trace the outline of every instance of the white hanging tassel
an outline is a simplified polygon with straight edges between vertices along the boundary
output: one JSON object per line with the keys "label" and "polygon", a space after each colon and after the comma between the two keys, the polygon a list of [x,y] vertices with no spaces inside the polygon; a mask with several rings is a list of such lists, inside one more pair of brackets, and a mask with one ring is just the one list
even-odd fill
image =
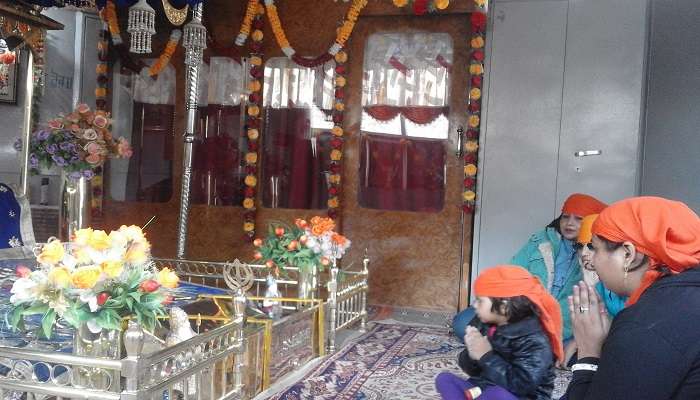
{"label": "white hanging tassel", "polygon": [[203,60],[203,52],[206,47],[206,40],[207,32],[205,26],[201,24],[202,12],[201,3],[193,8],[193,13],[192,20],[184,26],[183,33],[183,46],[186,50],[185,65],[193,66],[201,64]]}
{"label": "white hanging tassel", "polygon": [[148,4],[146,0],[140,0],[129,8],[128,28],[127,30],[131,36],[130,52],[140,54],[151,53],[152,34],[155,34],[155,10]]}

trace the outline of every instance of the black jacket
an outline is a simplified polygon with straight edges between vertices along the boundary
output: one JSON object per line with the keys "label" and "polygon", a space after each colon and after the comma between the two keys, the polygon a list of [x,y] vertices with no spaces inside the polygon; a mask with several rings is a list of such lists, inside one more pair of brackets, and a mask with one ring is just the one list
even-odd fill
{"label": "black jacket", "polygon": [[569,400],[608,400],[631,399],[639,400],[700,399],[700,268],[695,268],[679,274],[663,278],[648,288],[635,305],[624,310],[616,316],[602,350],[601,360],[591,358],[578,361],[598,364],[598,372],[576,371],[567,392]]}
{"label": "black jacket", "polygon": [[[483,388],[492,385],[497,385],[506,389],[523,400],[549,400],[553,389],[554,377],[554,358],[550,343],[537,318],[533,317],[514,323],[501,326],[496,329],[493,335],[489,340],[493,349],[476,362],[470,358],[466,349],[459,355],[459,365],[469,376],[472,383]],[[476,318],[469,323],[480,330],[486,336],[488,327]]]}

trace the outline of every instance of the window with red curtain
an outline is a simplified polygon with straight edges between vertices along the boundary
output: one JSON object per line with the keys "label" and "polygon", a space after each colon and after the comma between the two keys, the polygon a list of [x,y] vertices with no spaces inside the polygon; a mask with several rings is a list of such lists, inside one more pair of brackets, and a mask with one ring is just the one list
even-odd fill
{"label": "window with red curtain", "polygon": [[[112,159],[107,167],[109,180],[108,188],[111,198],[118,201],[163,202],[169,201],[173,192],[172,176],[173,172],[174,122],[176,78],[175,69],[170,64],[159,75],[156,80],[140,75],[115,73],[112,104],[115,135],[124,136],[132,144],[133,154],[129,159]],[[144,60],[149,65],[153,63],[154,59]]]}
{"label": "window with red curtain", "polygon": [[332,62],[312,69],[300,66],[285,57],[269,59],[264,68],[263,102],[264,114],[263,118],[262,169],[261,185],[263,206],[271,208],[321,209],[326,207],[328,186],[326,179],[329,174],[331,130],[333,126],[331,118],[331,110],[333,103],[333,82],[334,66]]}
{"label": "window with red curtain", "polygon": [[382,33],[369,36],[364,62],[360,155],[360,187],[358,193],[360,206],[367,208],[402,211],[435,212],[442,210],[444,205],[445,185],[446,151],[449,126],[449,75],[452,57],[452,43],[448,34],[438,33]]}
{"label": "window with red curtain", "polygon": [[247,142],[242,135],[241,103],[244,81],[243,68],[234,59],[226,57],[211,57],[208,64],[203,64],[200,74],[199,117],[200,122],[195,143],[191,193],[191,199],[194,204],[205,204],[215,206],[240,206],[243,198],[244,161],[243,156],[247,151]]}

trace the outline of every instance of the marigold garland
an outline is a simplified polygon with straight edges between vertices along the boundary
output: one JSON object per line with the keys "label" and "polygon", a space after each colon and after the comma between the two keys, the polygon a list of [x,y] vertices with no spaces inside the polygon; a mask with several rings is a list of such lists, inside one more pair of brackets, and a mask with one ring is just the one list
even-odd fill
{"label": "marigold garland", "polygon": [[295,50],[291,46],[286,36],[275,5],[273,0],[264,0],[267,11],[268,19],[277,42],[284,54],[298,64],[307,67],[312,67],[323,64],[328,61],[340,51],[350,37],[358,17],[362,10],[367,4],[369,0],[354,0],[348,11],[347,15],[340,28],[338,28],[334,42],[325,53],[315,58],[310,59],[297,55]]}
{"label": "marigold garland", "polygon": [[448,0],[404,0],[392,0],[394,7],[402,8],[410,4],[414,14],[417,15],[423,15],[427,13],[433,13],[437,11],[446,9],[449,5],[450,1]]}
{"label": "marigold garland", "polygon": [[[98,56],[98,61],[96,66],[95,111],[105,111],[107,107],[107,89],[109,81],[108,73],[109,45],[108,41],[109,31],[109,24],[105,16],[105,9],[100,12],[100,16],[102,23],[97,46]],[[96,175],[91,182],[92,195],[91,204],[91,214],[98,216],[102,214],[103,206],[103,191],[102,167],[95,171]]]}
{"label": "marigold garland", "polygon": [[245,129],[247,140],[247,152],[244,158],[245,162],[246,177],[244,179],[244,199],[242,203],[244,209],[243,220],[244,239],[252,241],[255,236],[255,227],[256,210],[255,203],[257,183],[257,170],[259,139],[259,130],[261,122],[260,113],[260,92],[262,88],[260,81],[262,77],[262,42],[264,36],[262,30],[263,25],[262,16],[265,11],[264,7],[258,6],[257,1],[250,1],[249,6],[254,2],[256,13],[250,26],[255,30],[251,36],[251,56],[250,60],[251,66],[249,72],[252,79],[248,85],[249,93],[249,100],[247,108]]}
{"label": "marigold garland", "polygon": [[[463,213],[473,213],[475,208],[476,194],[476,183],[478,150],[479,146],[478,142],[480,130],[480,119],[484,65],[483,67],[484,54],[483,49],[486,24],[486,14],[479,12],[473,12],[470,19],[472,36],[470,40],[470,64],[468,68],[470,85],[468,105],[468,128],[465,140],[463,195]],[[475,4],[482,9],[486,6],[486,1],[475,0]]]}
{"label": "marigold garland", "polygon": [[182,32],[178,29],[173,29],[173,30],[163,52],[159,57],[155,63],[150,67],[148,72],[151,77],[154,77],[160,74],[165,67],[170,63],[171,58],[174,53],[182,35]]}
{"label": "marigold garland", "polygon": [[333,116],[334,126],[331,131],[333,137],[330,142],[332,149],[330,153],[330,172],[328,190],[328,216],[333,219],[337,219],[340,205],[340,195],[342,191],[342,177],[341,179],[344,138],[344,132],[342,126],[344,115],[344,87],[347,81],[346,75],[347,69],[345,64],[347,61],[347,52],[341,51],[334,56],[336,63],[335,72],[336,76],[335,81],[335,95],[333,111]]}
{"label": "marigold garland", "polygon": [[246,13],[243,20],[241,27],[237,36],[235,40],[235,44],[242,47],[245,43],[251,30],[252,22],[254,18],[258,13],[259,7],[259,0],[249,0],[246,9]]}

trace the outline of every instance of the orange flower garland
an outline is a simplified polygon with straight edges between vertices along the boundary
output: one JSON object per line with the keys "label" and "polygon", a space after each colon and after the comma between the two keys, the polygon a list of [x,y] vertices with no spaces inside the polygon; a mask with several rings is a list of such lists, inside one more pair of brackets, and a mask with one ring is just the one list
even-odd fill
{"label": "orange flower garland", "polygon": [[367,5],[368,0],[354,0],[341,27],[337,31],[336,38],[334,42],[327,51],[326,54],[319,57],[310,65],[306,63],[299,63],[299,58],[295,56],[296,52],[291,46],[287,38],[283,28],[273,0],[265,0],[265,5],[267,9],[268,19],[277,42],[284,54],[291,59],[300,64],[308,67],[321,64],[337,54],[344,46],[351,35],[358,17],[363,8]]}
{"label": "orange flower garland", "polygon": [[255,235],[255,223],[256,211],[255,204],[257,181],[257,168],[259,140],[259,129],[261,124],[260,111],[260,92],[262,88],[260,80],[263,76],[262,57],[263,24],[261,19],[266,9],[255,2],[256,14],[251,24],[253,29],[251,47],[250,70],[251,80],[248,85],[249,93],[249,100],[247,108],[245,129],[247,137],[247,152],[244,156],[246,176],[244,180],[244,199],[242,203],[244,208],[243,219],[243,227],[245,238],[252,241]]}
{"label": "orange flower garland", "polygon": [[253,19],[257,15],[259,8],[259,0],[249,0],[246,9],[246,13],[243,20],[239,33],[235,41],[236,45],[240,46],[244,45],[250,33]]}
{"label": "orange flower garland", "polygon": [[149,68],[149,75],[152,77],[159,75],[162,70],[169,64],[171,58],[174,53],[182,35],[182,32],[178,29],[174,29],[172,32],[163,52],[156,62]]}
{"label": "orange flower garland", "polygon": [[340,206],[341,180],[344,137],[344,132],[342,126],[345,106],[344,105],[346,78],[346,72],[347,53],[340,51],[335,56],[336,65],[335,94],[333,116],[334,126],[331,131],[333,137],[330,142],[332,149],[330,153],[330,170],[331,174],[329,178],[327,207],[328,205],[328,216],[333,219],[338,218],[338,210]]}
{"label": "orange flower garland", "polygon": [[[470,64],[468,68],[470,79],[470,85],[468,105],[468,127],[464,147],[466,151],[464,157],[464,176],[462,201],[463,201],[463,213],[473,213],[476,199],[476,177],[478,170],[477,166],[478,144],[480,129],[480,119],[483,79],[484,41],[486,22],[486,14],[479,12],[473,12],[470,19],[472,35],[470,42]],[[480,3],[485,7],[486,3],[479,0],[475,0],[478,7]]]}

